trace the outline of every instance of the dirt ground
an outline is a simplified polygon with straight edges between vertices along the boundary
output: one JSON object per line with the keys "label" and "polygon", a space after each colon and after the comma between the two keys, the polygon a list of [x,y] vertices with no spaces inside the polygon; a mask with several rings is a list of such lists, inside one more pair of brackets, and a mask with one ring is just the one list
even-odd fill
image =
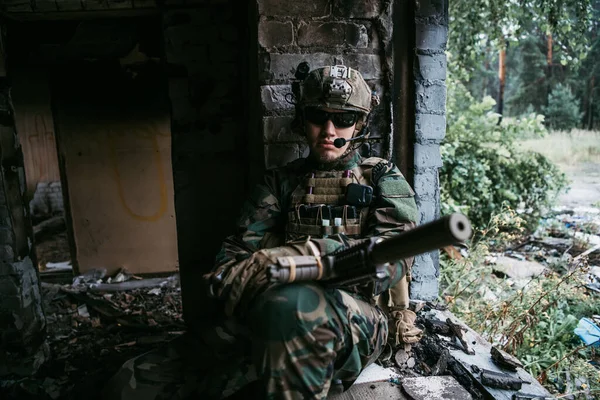
{"label": "dirt ground", "polygon": [[571,181],[570,186],[570,190],[559,198],[559,205],[569,209],[578,208],[584,208],[591,207],[600,209],[600,163],[585,163],[572,166],[560,166],[563,171]]}

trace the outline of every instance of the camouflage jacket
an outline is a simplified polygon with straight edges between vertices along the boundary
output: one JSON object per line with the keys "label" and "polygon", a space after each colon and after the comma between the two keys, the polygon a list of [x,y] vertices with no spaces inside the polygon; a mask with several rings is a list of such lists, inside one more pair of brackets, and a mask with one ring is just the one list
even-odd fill
{"label": "camouflage jacket", "polygon": [[[293,206],[291,198],[294,191],[317,166],[308,159],[299,159],[282,168],[268,171],[262,184],[257,185],[244,205],[238,223],[238,232],[225,240],[221,249],[216,258],[216,269],[223,265],[245,260],[258,250],[286,245],[286,227],[289,211]],[[365,228],[361,234],[362,237],[388,237],[402,232],[415,226],[418,214],[413,192],[405,178],[394,164],[386,160],[370,158],[370,165],[364,165],[365,160],[356,154],[343,165],[337,165],[335,169],[352,169],[359,165],[375,190],[375,196],[367,212]],[[405,260],[390,266],[390,280],[382,290],[392,287],[402,276],[402,271],[408,271],[412,260]],[[320,241],[321,251],[326,254],[354,241],[336,237]]]}

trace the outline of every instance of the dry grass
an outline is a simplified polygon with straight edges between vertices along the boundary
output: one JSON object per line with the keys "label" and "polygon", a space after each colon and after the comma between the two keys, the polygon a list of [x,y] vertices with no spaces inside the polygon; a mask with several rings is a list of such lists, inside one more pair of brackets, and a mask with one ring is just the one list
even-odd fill
{"label": "dry grass", "polygon": [[574,130],[570,132],[551,132],[543,138],[529,139],[524,140],[519,143],[524,150],[534,150],[548,157],[553,162],[565,166],[571,166],[581,163],[600,163],[600,131]]}

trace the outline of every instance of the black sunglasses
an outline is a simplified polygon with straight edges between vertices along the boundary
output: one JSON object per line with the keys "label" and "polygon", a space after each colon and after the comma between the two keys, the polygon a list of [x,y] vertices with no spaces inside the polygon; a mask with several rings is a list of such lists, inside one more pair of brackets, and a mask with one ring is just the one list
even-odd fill
{"label": "black sunglasses", "polygon": [[358,120],[358,113],[352,111],[334,112],[329,112],[313,107],[307,107],[304,111],[304,115],[306,120],[315,125],[324,125],[330,119],[336,128],[347,128],[353,126]]}

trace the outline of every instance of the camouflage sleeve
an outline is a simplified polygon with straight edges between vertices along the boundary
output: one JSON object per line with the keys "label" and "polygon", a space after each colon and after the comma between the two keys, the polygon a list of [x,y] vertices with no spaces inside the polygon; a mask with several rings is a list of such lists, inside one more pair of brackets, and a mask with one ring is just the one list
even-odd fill
{"label": "camouflage sleeve", "polygon": [[[375,236],[386,238],[399,234],[416,226],[418,212],[414,197],[414,192],[400,171],[392,162],[383,161],[372,167],[372,181],[376,191],[376,198],[369,212],[367,222],[367,236]],[[390,280],[386,286],[393,287],[409,270],[414,260],[410,258],[391,265],[389,272]]]}
{"label": "camouflage sleeve", "polygon": [[237,224],[237,234],[227,237],[216,257],[216,266],[221,265],[234,259],[241,261],[260,249],[274,247],[282,244],[281,222],[282,216],[279,195],[278,181],[276,173],[270,173],[265,175],[263,183],[257,185],[253,190],[249,198],[244,202]]}

